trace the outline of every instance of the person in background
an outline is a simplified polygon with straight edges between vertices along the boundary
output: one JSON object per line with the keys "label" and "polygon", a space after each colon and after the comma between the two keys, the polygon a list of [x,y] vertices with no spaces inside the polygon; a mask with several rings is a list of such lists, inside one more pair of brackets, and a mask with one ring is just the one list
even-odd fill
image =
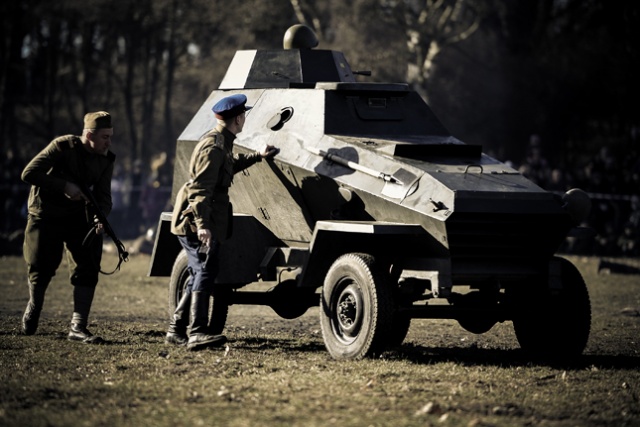
{"label": "person in background", "polygon": [[[268,144],[261,151],[246,155],[233,153],[234,140],[244,127],[247,112],[251,107],[246,106],[247,99],[245,95],[237,94],[221,99],[211,108],[218,122],[217,126],[202,137],[194,149],[189,166],[190,180],[182,186],[177,194],[173,212],[171,230],[178,238],[187,255],[190,280],[171,318],[165,341],[170,344],[187,345],[188,350],[198,350],[203,348],[223,345],[226,341],[226,336],[209,334],[208,325],[210,300],[218,270],[218,261],[221,242],[228,237],[232,215],[228,192],[234,174],[247,168],[265,158],[272,158],[279,151]],[[187,338],[187,325],[190,333]]]}
{"label": "person in background", "polygon": [[93,335],[87,328],[89,316],[100,271],[103,225],[94,220],[81,187],[90,188],[100,208],[107,216],[112,209],[111,182],[114,168],[115,156],[110,150],[113,133],[111,115],[103,111],[87,113],[84,117],[84,129],[81,136],[72,135],[60,136],[52,141],[28,163],[22,173],[22,180],[31,185],[28,203],[28,215],[23,248],[28,275],[29,300],[22,319],[22,332],[27,335],[33,335],[37,330],[47,288],[62,260],[63,252],[66,252],[70,270],[70,282],[73,287],[73,311],[68,339],[88,343],[104,342],[101,338]]}

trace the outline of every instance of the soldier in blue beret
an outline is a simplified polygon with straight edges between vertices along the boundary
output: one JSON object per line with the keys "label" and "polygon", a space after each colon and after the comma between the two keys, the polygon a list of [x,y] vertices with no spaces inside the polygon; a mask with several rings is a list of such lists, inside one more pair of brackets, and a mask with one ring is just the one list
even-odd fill
{"label": "soldier in blue beret", "polygon": [[244,94],[236,94],[224,98],[219,101],[213,106],[212,110],[215,116],[218,120],[226,120],[237,116],[253,108],[246,106],[247,98]]}
{"label": "soldier in blue beret", "polygon": [[190,281],[171,318],[165,341],[170,344],[187,345],[188,350],[197,350],[208,347],[221,346],[227,341],[224,335],[212,335],[208,330],[209,305],[218,269],[218,262],[221,242],[229,237],[232,214],[228,192],[233,175],[264,159],[271,159],[279,150],[269,145],[252,154],[233,154],[235,136],[242,131],[246,119],[245,112],[251,108],[246,105],[247,97],[241,93],[220,99],[211,109],[218,121],[217,126],[202,137],[194,149],[190,162],[190,180],[183,185],[177,194],[173,212],[171,230],[178,238],[187,255],[191,276]]}

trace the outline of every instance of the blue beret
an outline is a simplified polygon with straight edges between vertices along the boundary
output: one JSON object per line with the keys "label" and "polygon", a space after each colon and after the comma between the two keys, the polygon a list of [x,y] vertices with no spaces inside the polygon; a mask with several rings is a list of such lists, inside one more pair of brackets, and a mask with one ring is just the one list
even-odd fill
{"label": "blue beret", "polygon": [[213,106],[212,110],[216,118],[224,120],[232,118],[252,108],[245,105],[247,101],[247,97],[243,94],[231,95],[220,100]]}

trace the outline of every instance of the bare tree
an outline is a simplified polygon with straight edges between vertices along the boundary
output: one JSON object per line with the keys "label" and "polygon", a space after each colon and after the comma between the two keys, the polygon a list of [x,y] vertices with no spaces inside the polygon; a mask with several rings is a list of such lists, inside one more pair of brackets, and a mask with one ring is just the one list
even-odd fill
{"label": "bare tree", "polygon": [[318,37],[322,37],[323,34],[321,22],[319,14],[317,13],[315,9],[313,0],[307,1],[305,2],[301,0],[290,0],[291,5],[298,20],[300,24],[309,24],[314,30],[318,36]]}
{"label": "bare tree", "polygon": [[423,98],[427,100],[428,94],[427,85],[434,71],[437,57],[446,47],[463,41],[472,36],[479,27],[484,15],[484,2],[469,0],[406,0],[400,1],[380,0],[380,5],[394,15],[404,29],[406,37],[406,44],[410,60],[407,66],[407,72],[406,79]]}
{"label": "bare tree", "polygon": [[26,81],[24,63],[21,57],[23,40],[30,30],[25,17],[27,9],[17,2],[3,2],[0,8],[0,34],[2,38],[0,46],[0,147],[3,153],[16,152],[19,145],[16,118],[16,106],[20,101],[20,90]]}

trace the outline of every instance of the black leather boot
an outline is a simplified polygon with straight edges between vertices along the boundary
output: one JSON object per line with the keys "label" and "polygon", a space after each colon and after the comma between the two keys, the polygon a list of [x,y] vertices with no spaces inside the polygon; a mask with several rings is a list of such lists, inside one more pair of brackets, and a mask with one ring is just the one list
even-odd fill
{"label": "black leather boot", "polygon": [[67,337],[69,340],[76,341],[80,341],[89,344],[99,344],[106,342],[101,337],[93,335],[86,327],[86,323],[84,324],[81,322],[76,322],[72,321],[69,333]]}
{"label": "black leather boot", "polygon": [[177,345],[186,345],[188,340],[187,333],[187,329],[189,321],[189,317],[191,297],[191,292],[185,292],[182,296],[170,320],[170,322],[165,339],[165,343]]}
{"label": "black leather boot", "polygon": [[28,284],[30,299],[25,310],[22,320],[22,332],[26,335],[33,335],[37,330],[41,311],[43,307],[46,287],[35,287],[29,280]]}
{"label": "black leather boot", "polygon": [[91,307],[95,290],[93,287],[74,286],[74,312],[72,317],[70,330],[67,339],[74,341],[79,341],[90,344],[95,344],[104,343],[104,341],[101,337],[95,336],[87,329],[88,317]]}
{"label": "black leather boot", "polygon": [[187,345],[188,349],[194,351],[210,347],[222,346],[227,340],[224,335],[212,335],[208,334],[208,324],[210,297],[210,293],[198,291],[191,294],[191,320],[189,337]]}

